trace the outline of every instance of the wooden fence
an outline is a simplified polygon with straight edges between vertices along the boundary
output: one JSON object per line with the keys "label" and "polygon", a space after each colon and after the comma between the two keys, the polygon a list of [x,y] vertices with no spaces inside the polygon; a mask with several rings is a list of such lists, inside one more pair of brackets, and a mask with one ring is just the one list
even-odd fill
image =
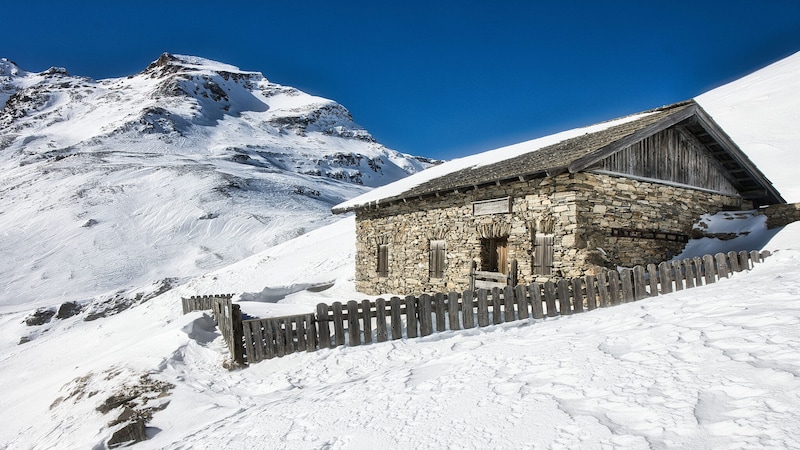
{"label": "wooden fence", "polygon": [[233,359],[237,364],[241,365],[245,364],[242,331],[242,314],[239,305],[232,303],[233,294],[223,294],[221,295],[193,296],[188,299],[182,298],[183,313],[186,314],[193,311],[204,310],[212,310],[213,315],[222,335],[225,340]]}
{"label": "wooden fence", "polygon": [[[398,339],[428,336],[434,332],[467,329],[531,318],[538,319],[574,314],[713,283],[734,273],[749,269],[769,256],[770,252],[743,252],[712,255],[600,273],[579,278],[483,289],[398,298],[342,302],[317,304],[316,314],[309,314],[242,321],[239,328],[233,321],[232,328],[241,330],[240,337],[223,330],[223,335],[231,334],[233,339],[229,343],[234,359],[243,364],[250,364],[300,351],[308,351],[345,345],[352,346]],[[237,342],[241,361],[237,359],[237,347],[231,342]]]}

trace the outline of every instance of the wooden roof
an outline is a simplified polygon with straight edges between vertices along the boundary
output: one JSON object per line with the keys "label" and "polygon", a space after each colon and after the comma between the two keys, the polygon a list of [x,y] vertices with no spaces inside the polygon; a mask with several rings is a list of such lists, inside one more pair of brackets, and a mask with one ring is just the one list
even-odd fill
{"label": "wooden roof", "polygon": [[642,117],[603,129],[561,141],[496,163],[454,171],[412,187],[398,194],[361,206],[332,209],[337,213],[409,199],[480,187],[484,185],[556,175],[566,172],[575,173],[586,169],[606,157],[643,139],[680,123],[708,148],[711,154],[730,173],[735,186],[742,197],[753,201],[756,206],[765,204],[786,203],[766,177],[696,102],[690,100],[639,113]]}

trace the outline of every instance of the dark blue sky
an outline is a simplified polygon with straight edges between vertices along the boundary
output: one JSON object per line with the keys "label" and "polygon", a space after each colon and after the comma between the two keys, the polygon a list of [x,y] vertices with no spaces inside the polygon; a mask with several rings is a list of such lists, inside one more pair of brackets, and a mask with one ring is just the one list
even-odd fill
{"label": "dark blue sky", "polygon": [[27,71],[41,71],[53,66],[66,67],[71,73],[97,79],[135,74],[165,51],[206,57],[262,73],[270,80],[338,101],[349,109],[356,120],[385,145],[406,153],[443,158],[461,156],[691,98],[800,50],[800,0],[554,1],[350,1],[253,1],[249,2],[142,0],[136,2],[39,0],[10,2],[1,6],[0,57],[10,58]]}

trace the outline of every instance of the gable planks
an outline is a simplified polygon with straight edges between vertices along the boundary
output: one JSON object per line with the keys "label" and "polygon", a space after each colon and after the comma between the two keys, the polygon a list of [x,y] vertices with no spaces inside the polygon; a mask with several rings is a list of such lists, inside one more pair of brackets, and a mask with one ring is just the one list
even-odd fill
{"label": "gable planks", "polygon": [[738,191],[732,180],[732,175],[713,157],[708,149],[690,132],[682,126],[673,126],[643,139],[608,156],[597,163],[592,169],[608,173],[619,174],[679,184],[730,195],[737,195]]}

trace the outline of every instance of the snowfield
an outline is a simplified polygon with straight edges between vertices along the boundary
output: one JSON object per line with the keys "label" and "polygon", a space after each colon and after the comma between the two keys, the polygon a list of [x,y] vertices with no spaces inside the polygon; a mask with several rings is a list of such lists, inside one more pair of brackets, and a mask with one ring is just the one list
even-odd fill
{"label": "snowfield", "polygon": [[[107,448],[115,432],[132,418],[146,423],[147,440],[134,446],[143,449],[289,448],[293,449],[454,448],[643,449],[692,448],[800,448],[800,222],[767,232],[761,215],[735,220],[725,215],[702,218],[712,232],[750,232],[729,242],[708,238],[693,241],[687,251],[708,253],[737,246],[769,249],[774,254],[751,270],[706,286],[570,316],[519,321],[470,330],[441,332],[422,338],[298,353],[231,371],[227,347],[208,311],[181,315],[181,296],[230,293],[252,315],[279,315],[311,311],[318,302],[361,300],[354,288],[355,226],[353,217],[331,219],[323,210],[368,188],[280,168],[278,158],[254,172],[227,156],[246,153],[253,158],[269,158],[267,147],[298,143],[312,149],[317,141],[380,153],[395,175],[413,161],[370,142],[309,131],[307,136],[270,131],[275,137],[258,150],[241,143],[241,152],[169,150],[156,135],[143,140],[160,152],[150,155],[141,144],[104,153],[92,142],[73,156],[20,166],[19,160],[47,151],[46,139],[31,138],[33,154],[15,136],[0,158],[3,168],[0,231],[5,297],[0,299],[0,449]],[[800,95],[800,53],[748,77],[702,96],[697,100],[730,133],[789,201],[798,201],[797,162],[791,155],[800,143],[800,127],[791,114]],[[223,114],[220,140],[239,127],[267,126],[256,111],[241,111],[238,116]],[[235,67],[183,56],[183,65],[214,77]],[[0,74],[22,77],[24,89],[38,85],[34,77],[0,59]],[[191,117],[197,96],[171,103],[174,117]],[[247,180],[259,189],[236,189],[215,197],[218,187]],[[198,143],[207,127],[195,124],[182,130]],[[14,86],[0,84],[0,100],[12,99]],[[369,170],[365,159],[347,170]],[[257,229],[261,242],[243,242]],[[79,272],[81,267],[94,268],[95,278]],[[300,188],[320,191],[318,196],[295,191]],[[154,282],[172,274],[194,275]],[[765,141],[775,152],[759,153]],[[126,83],[149,83],[144,75]],[[99,170],[100,182],[88,174]]]}

